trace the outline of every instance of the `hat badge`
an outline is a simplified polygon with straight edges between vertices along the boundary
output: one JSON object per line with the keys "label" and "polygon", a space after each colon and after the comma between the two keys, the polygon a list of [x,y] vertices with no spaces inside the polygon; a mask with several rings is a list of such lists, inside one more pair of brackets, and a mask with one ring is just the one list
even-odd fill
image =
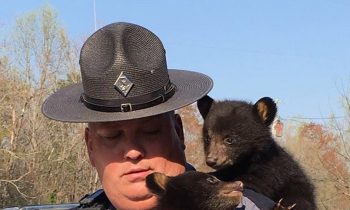
{"label": "hat badge", "polygon": [[114,84],[114,88],[118,91],[125,97],[127,96],[134,84],[127,78],[123,71],[122,71],[118,77]]}

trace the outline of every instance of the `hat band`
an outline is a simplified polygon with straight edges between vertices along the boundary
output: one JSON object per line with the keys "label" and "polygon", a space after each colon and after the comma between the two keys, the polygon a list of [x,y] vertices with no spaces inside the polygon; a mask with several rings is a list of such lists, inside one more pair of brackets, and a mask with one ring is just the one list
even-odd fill
{"label": "hat band", "polygon": [[[108,100],[98,99],[92,98],[83,93],[81,96],[81,100],[87,108],[98,111],[107,112],[126,112],[138,110],[151,107],[157,105],[166,101],[174,95],[176,89],[175,85],[169,82],[164,88],[146,95],[130,98],[126,100],[115,99],[113,100]],[[138,101],[142,101],[144,103],[138,103]]]}

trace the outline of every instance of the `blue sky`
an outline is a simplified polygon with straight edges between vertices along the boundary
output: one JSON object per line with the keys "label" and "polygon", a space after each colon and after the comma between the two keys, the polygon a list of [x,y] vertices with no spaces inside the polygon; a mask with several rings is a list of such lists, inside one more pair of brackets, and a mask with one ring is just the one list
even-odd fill
{"label": "blue sky", "polygon": [[[98,28],[110,23],[119,21],[136,23],[149,29],[160,37],[167,51],[168,68],[195,70],[207,74],[214,79],[214,87],[210,95],[217,99],[242,99],[254,102],[264,96],[269,96],[279,101],[279,114],[284,120],[295,117],[316,118],[327,118],[333,113],[337,116],[345,116],[341,103],[341,94],[350,93],[350,0],[295,0],[291,1],[271,0],[231,0],[219,1],[197,0],[190,1],[180,0],[137,0],[133,1],[107,0],[95,0],[96,22]],[[95,25],[93,0],[22,0],[0,0],[0,24],[4,30],[14,24],[16,18],[27,12],[40,9],[44,4],[49,4],[57,11],[59,20],[73,40],[82,40],[92,33]]]}

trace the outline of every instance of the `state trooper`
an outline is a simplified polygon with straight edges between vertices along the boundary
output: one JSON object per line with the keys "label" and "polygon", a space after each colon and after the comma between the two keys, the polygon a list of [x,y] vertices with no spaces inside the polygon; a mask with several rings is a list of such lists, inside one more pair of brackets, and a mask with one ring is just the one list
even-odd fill
{"label": "state trooper", "polygon": [[[123,209],[156,209],[157,199],[145,186],[145,178],[149,173],[160,172],[170,176],[175,176],[188,170],[195,170],[186,162],[184,136],[181,118],[173,111],[195,102],[207,94],[211,89],[213,84],[212,79],[201,73],[186,70],[168,69],[166,61],[165,50],[162,43],[158,37],[150,31],[138,25],[122,22],[118,22],[103,27],[90,36],[83,45],[80,55],[80,66],[82,82],[61,89],[49,96],[43,104],[42,111],[45,116],[54,120],[76,123],[87,123],[85,130],[85,141],[90,162],[97,172],[103,188],[95,193],[90,194],[82,199],[78,208]],[[255,210],[262,209],[272,209],[275,203],[268,198],[252,191],[245,191],[242,202],[237,209]]]}

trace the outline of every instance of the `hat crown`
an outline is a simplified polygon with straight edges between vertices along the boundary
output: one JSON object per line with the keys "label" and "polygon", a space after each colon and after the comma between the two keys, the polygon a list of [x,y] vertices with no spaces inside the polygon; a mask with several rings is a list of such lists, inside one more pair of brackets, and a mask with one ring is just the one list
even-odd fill
{"label": "hat crown", "polygon": [[[86,41],[81,50],[80,59],[80,63],[84,93],[87,96],[95,99],[108,100],[133,98],[154,92],[164,88],[169,82],[169,77],[168,73],[164,48],[159,38],[150,31],[138,25],[127,23],[115,23],[106,26],[97,31]],[[124,93],[116,88],[115,84],[117,80],[122,74],[132,86]]]}
{"label": "hat crown", "polygon": [[128,120],[152,116],[172,111],[190,104],[207,94],[214,84],[209,76],[197,72],[174,69],[168,70],[166,62],[164,47],[158,37],[148,30],[140,26],[128,23],[113,23],[102,28],[89,37],[81,49],[80,62],[82,82],[62,88],[48,97],[43,104],[42,111],[47,118],[68,122],[104,122]]}

